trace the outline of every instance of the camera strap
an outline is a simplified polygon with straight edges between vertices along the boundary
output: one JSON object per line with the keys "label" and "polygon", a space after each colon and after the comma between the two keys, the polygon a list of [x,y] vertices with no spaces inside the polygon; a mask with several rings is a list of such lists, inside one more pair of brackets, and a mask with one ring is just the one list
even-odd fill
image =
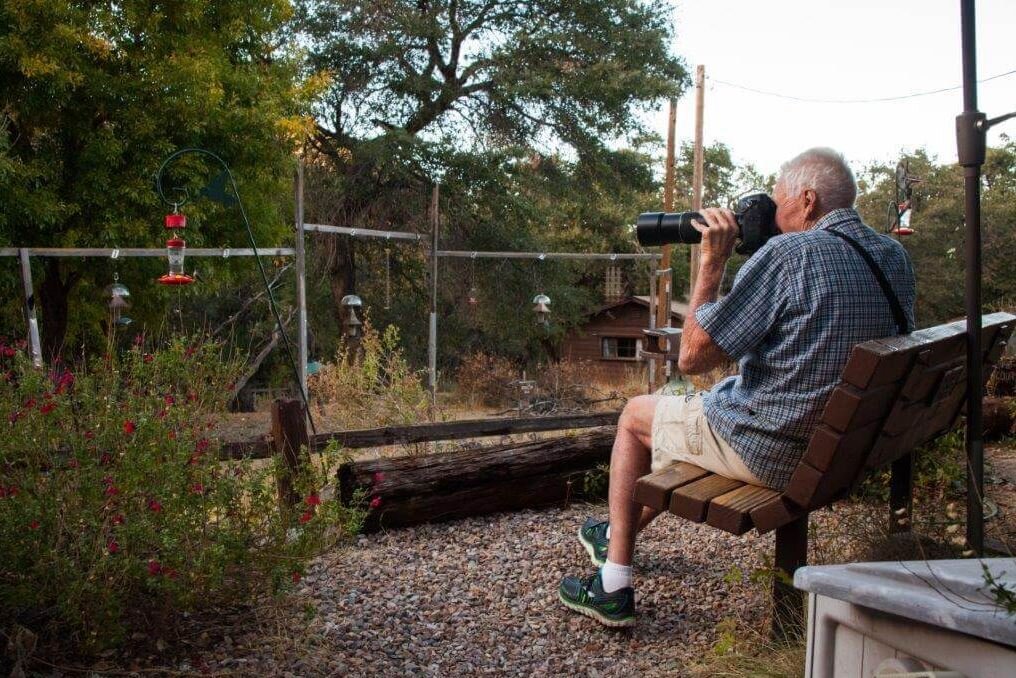
{"label": "camera strap", "polygon": [[909,330],[907,319],[901,304],[884,273],[867,250],[854,239],[843,233],[828,228],[826,232],[838,237],[847,242],[862,257],[876,279],[891,308],[894,319],[900,334],[907,334]]}

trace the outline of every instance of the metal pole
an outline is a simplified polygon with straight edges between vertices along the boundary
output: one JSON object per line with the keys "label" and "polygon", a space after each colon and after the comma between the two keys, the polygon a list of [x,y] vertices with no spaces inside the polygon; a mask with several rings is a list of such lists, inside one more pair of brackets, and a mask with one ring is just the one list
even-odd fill
{"label": "metal pole", "polygon": [[[695,84],[696,88],[696,109],[695,132],[693,162],[693,171],[692,210],[697,211],[702,209],[704,175],[703,115],[704,111],[704,65],[697,65],[696,70]],[[697,278],[699,260],[700,246],[693,244],[690,248],[689,298],[690,300]]]}
{"label": "metal pole", "polygon": [[431,309],[429,319],[429,334],[428,347],[429,369],[429,383],[431,394],[431,419],[436,418],[437,404],[437,372],[436,368],[437,356],[437,311],[438,289],[438,266],[439,222],[440,218],[439,205],[440,182],[433,186],[431,211],[432,231],[432,238],[431,261],[432,266],[431,283]]}
{"label": "metal pole", "polygon": [[36,312],[34,290],[31,273],[29,253],[27,249],[21,248],[19,252],[21,275],[24,292],[24,310],[28,334],[28,343],[33,365],[37,368],[43,367],[40,335]]}
{"label": "metal pole", "polygon": [[304,393],[307,393],[307,377],[308,347],[307,332],[308,326],[306,292],[305,234],[304,229],[304,168],[303,159],[299,158],[297,164],[295,186],[295,210],[296,242],[295,251],[297,294],[298,326],[298,352],[300,383]]}
{"label": "metal pole", "polygon": [[[670,307],[672,275],[660,275],[661,271],[671,269],[671,245],[667,244],[662,247],[662,257],[658,265],[657,278],[654,282],[657,288],[654,300],[650,307],[650,312],[656,314],[654,327],[670,327]],[[669,106],[663,203],[665,213],[674,210],[674,201],[676,116],[677,98],[670,98]],[[657,383],[665,384],[669,373],[669,364],[667,360],[651,361],[652,378],[650,384],[650,392]]]}
{"label": "metal pole", "polygon": [[985,156],[985,116],[977,110],[975,11],[973,0],[961,0],[962,62],[964,111],[957,119],[957,141],[959,162],[964,168],[966,242],[965,271],[965,302],[967,341],[967,385],[966,452],[968,469],[967,486],[967,546],[979,556],[983,554],[983,455],[982,410],[983,387],[981,344],[981,282],[980,175]]}

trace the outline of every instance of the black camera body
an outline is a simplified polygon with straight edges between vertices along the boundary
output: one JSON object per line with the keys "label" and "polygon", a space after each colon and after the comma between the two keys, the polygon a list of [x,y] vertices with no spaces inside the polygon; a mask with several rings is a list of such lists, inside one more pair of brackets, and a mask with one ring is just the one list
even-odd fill
{"label": "black camera body", "polygon": [[[739,228],[740,242],[735,249],[738,254],[750,255],[759,249],[772,237],[779,234],[775,222],[776,204],[767,194],[759,192],[745,195],[740,198],[734,211],[736,222]],[[688,211],[679,213],[647,212],[639,215],[636,225],[636,234],[638,242],[644,246],[655,246],[674,243],[693,244],[701,242],[701,233],[692,226],[692,220],[702,220],[700,213]]]}

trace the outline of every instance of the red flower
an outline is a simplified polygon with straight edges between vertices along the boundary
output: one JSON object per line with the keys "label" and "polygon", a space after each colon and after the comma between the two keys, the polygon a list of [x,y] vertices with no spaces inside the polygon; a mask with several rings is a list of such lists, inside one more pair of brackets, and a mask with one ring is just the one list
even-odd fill
{"label": "red flower", "polygon": [[160,502],[153,499],[148,501],[148,508],[153,512],[157,513],[162,512],[163,508]]}
{"label": "red flower", "polygon": [[163,574],[171,579],[176,579],[178,573],[174,568],[163,566],[162,571]]}
{"label": "red flower", "polygon": [[13,424],[17,422],[21,415],[21,411],[16,411],[11,413],[8,417],[9,423]]}
{"label": "red flower", "polygon": [[33,530],[37,530],[40,526],[39,522],[37,520],[33,520],[28,525],[29,529]]}
{"label": "red flower", "polygon": [[373,473],[372,480],[372,484],[376,485],[380,483],[385,479],[385,473],[378,471]]}
{"label": "red flower", "polygon": [[209,440],[206,438],[201,438],[196,442],[195,447],[195,452],[200,454],[205,452],[208,448],[210,444]]}
{"label": "red flower", "polygon": [[172,395],[166,395],[163,400],[164,400],[165,405],[170,406],[175,404],[175,397]]}
{"label": "red flower", "polygon": [[13,486],[8,486],[7,491],[7,496],[11,498],[16,497],[19,493],[19,487],[11,485]]}
{"label": "red flower", "polygon": [[191,391],[193,392],[188,392],[187,397],[187,402],[192,402],[196,401],[198,398],[196,392]]}
{"label": "red flower", "polygon": [[35,406],[36,402],[37,401],[33,398],[29,398],[24,404],[24,409],[27,410],[31,409]]}
{"label": "red flower", "polygon": [[111,523],[115,526],[123,524],[126,520],[122,514],[115,514],[112,518]]}
{"label": "red flower", "polygon": [[121,493],[120,489],[114,485],[108,485],[104,493],[108,496],[115,496]]}
{"label": "red flower", "polygon": [[147,565],[148,573],[152,576],[157,576],[162,571],[162,567],[160,563],[154,559],[150,559]]}
{"label": "red flower", "polygon": [[85,439],[90,440],[94,439],[95,435],[93,431],[87,431],[83,434]]}
{"label": "red flower", "polygon": [[12,347],[6,346],[1,349],[4,357],[10,358],[16,356],[16,350]]}
{"label": "red flower", "polygon": [[293,571],[292,574],[292,579],[293,583],[298,583],[301,579],[301,574],[297,571]]}
{"label": "red flower", "polygon": [[302,524],[309,522],[313,517],[313,513],[309,511],[302,513],[298,520]]}
{"label": "red flower", "polygon": [[380,496],[374,496],[370,503],[370,509],[378,509],[382,504],[382,500]]}
{"label": "red flower", "polygon": [[135,336],[134,341],[135,342],[133,342],[135,346],[141,346],[144,342],[144,335],[143,333]]}
{"label": "red flower", "polygon": [[317,506],[321,504],[321,499],[316,493],[312,493],[306,497],[305,502],[308,506]]}
{"label": "red flower", "polygon": [[47,402],[40,407],[40,412],[43,414],[47,414],[53,411],[56,407],[56,402]]}
{"label": "red flower", "polygon": [[158,419],[162,419],[166,417],[168,414],[168,410],[166,409],[162,409],[156,415]]}
{"label": "red flower", "polygon": [[123,429],[124,433],[129,435],[134,433],[136,429],[136,425],[134,421],[130,420],[126,420],[123,425]]}
{"label": "red flower", "polygon": [[205,488],[202,483],[196,482],[191,486],[191,491],[195,494],[201,495],[205,492]]}
{"label": "red flower", "polygon": [[112,456],[108,453],[103,453],[100,458],[100,465],[106,465],[112,463]]}
{"label": "red flower", "polygon": [[177,439],[177,435],[176,431],[170,430],[167,435],[168,439],[173,440]]}
{"label": "red flower", "polygon": [[110,554],[114,554],[119,552],[120,548],[119,544],[114,540],[110,540],[107,545],[107,550]]}
{"label": "red flower", "polygon": [[68,469],[69,468],[77,468],[79,467],[79,463],[77,459],[70,459],[67,464]]}
{"label": "red flower", "polygon": [[150,363],[154,360],[154,356],[151,354],[147,354],[147,353],[143,355],[143,362],[146,363]]}

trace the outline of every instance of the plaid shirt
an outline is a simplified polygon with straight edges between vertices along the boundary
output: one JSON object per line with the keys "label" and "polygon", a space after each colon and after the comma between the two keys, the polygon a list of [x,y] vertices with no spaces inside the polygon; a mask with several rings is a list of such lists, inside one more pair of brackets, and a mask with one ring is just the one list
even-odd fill
{"label": "plaid shirt", "polygon": [[774,236],[740,268],[730,293],[718,301],[701,305],[694,314],[711,339],[732,359],[739,361],[740,374],[724,379],[704,395],[705,416],[714,430],[740,455],[748,468],[767,486],[784,489],[803,454],[853,345],[898,333],[889,304],[866,262],[848,243],[823,231],[835,230],[853,237],[869,252],[888,278],[906,313],[910,328],[914,328],[913,309],[916,287],[910,259],[901,244],[866,227],[854,209],[837,209],[824,216],[811,230]]}

